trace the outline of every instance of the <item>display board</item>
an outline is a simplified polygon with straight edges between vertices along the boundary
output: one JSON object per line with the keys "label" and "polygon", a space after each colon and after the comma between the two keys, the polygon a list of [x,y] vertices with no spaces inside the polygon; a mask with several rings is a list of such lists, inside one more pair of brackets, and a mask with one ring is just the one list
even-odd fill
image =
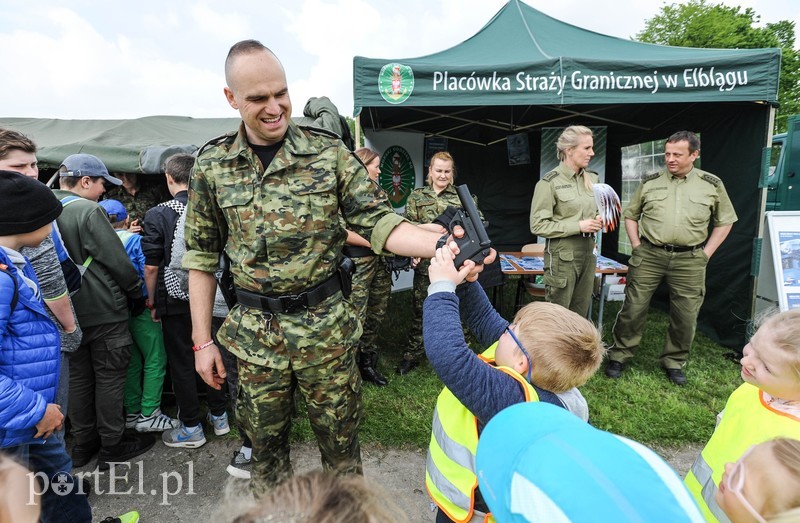
{"label": "display board", "polygon": [[800,308],[800,211],[773,211],[766,213],[764,233],[757,284],[756,301],[756,312],[776,306],[782,311]]}

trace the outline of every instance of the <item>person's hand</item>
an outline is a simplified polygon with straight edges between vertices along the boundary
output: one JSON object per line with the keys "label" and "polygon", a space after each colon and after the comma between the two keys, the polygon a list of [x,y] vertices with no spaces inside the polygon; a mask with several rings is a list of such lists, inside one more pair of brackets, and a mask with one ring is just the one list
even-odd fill
{"label": "person's hand", "polygon": [[215,344],[213,344],[205,348],[195,352],[195,365],[196,371],[207,385],[220,391],[227,375],[219,350]]}
{"label": "person's hand", "polygon": [[[453,219],[461,208],[453,206],[447,206],[444,212],[440,215],[433,219],[433,223],[441,225],[445,230],[449,230],[450,224]],[[441,232],[444,233],[444,231]]]}
{"label": "person's hand", "polygon": [[583,220],[579,221],[580,232],[590,234],[597,233],[602,227],[602,222],[596,216],[595,218]]}
{"label": "person's hand", "polygon": [[[469,274],[466,278],[467,281],[472,282],[476,281],[480,273],[484,270],[484,265],[493,263],[498,253],[492,248],[489,254],[480,265],[471,260],[465,260],[462,267],[469,266],[470,270]],[[462,227],[457,225],[453,228],[453,233],[448,240],[446,246],[449,247],[454,257],[460,252],[460,250],[454,238],[460,238],[464,236],[465,231]]]}
{"label": "person's hand", "polygon": [[[454,285],[458,285],[466,279],[473,267],[465,262],[460,269],[456,269],[454,262],[455,257],[451,249],[446,246],[436,250],[435,256],[431,260],[428,275],[431,283],[447,280],[451,281]],[[468,261],[474,266],[474,263],[469,260]]]}
{"label": "person's hand", "polygon": [[129,232],[136,234],[140,234],[142,230],[142,226],[140,225],[140,221],[141,220],[137,219],[131,222],[128,228]]}
{"label": "person's hand", "polygon": [[63,425],[64,415],[62,414],[60,405],[51,403],[46,406],[45,413],[41,420],[35,426],[37,430],[34,438],[47,438],[56,430],[60,429]]}
{"label": "person's hand", "polygon": [[417,257],[413,257],[412,259],[411,257],[411,267],[414,268],[421,262],[421,258]]}
{"label": "person's hand", "polygon": [[157,308],[153,307],[149,310],[151,317],[151,318],[154,323],[160,323],[160,319],[157,315],[156,309]]}
{"label": "person's hand", "polygon": [[68,332],[65,329],[64,334],[64,338],[70,340],[70,346],[78,347],[81,343],[83,334],[79,324],[75,322],[73,330]]}

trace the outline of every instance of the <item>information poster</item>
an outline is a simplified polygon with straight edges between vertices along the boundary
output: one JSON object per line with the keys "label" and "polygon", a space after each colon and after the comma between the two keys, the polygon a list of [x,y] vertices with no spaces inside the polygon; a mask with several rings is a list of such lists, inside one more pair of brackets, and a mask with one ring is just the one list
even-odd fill
{"label": "information poster", "polygon": [[777,307],[783,311],[800,308],[800,211],[773,211],[766,213],[765,221],[764,236],[758,273],[756,296],[756,313],[771,307]]}

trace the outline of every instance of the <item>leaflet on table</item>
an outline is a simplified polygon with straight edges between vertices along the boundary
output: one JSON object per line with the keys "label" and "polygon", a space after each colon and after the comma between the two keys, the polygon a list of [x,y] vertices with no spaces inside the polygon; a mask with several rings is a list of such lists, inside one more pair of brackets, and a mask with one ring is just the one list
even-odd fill
{"label": "leaflet on table", "polygon": [[[501,271],[512,271],[517,269],[508,261],[509,256],[504,254],[500,254],[500,257]],[[509,258],[513,258],[513,255],[512,257]]]}
{"label": "leaflet on table", "polygon": [[622,269],[626,268],[626,266],[609,258],[605,257],[601,255],[597,255],[596,266],[599,269]]}
{"label": "leaflet on table", "polygon": [[520,266],[521,269],[528,271],[540,271],[544,269],[544,259],[541,257],[524,256],[513,261]]}

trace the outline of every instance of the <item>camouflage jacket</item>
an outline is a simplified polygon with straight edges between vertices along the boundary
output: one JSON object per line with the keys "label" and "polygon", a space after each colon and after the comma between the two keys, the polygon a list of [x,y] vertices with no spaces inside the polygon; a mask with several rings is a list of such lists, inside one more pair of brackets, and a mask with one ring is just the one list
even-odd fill
{"label": "camouflage jacket", "polygon": [[[143,186],[133,195],[129,194],[123,187],[116,187],[106,192],[104,199],[115,199],[121,202],[124,206],[130,218],[131,222],[138,219],[141,222],[148,210],[165,201],[171,199],[169,193],[157,186],[153,185]],[[139,177],[147,175],[140,174]]]}
{"label": "camouflage jacket", "polygon": [[[336,269],[348,227],[369,239],[376,253],[380,253],[390,232],[403,219],[392,212],[370,182],[363,166],[339,140],[325,131],[300,127],[291,122],[283,143],[266,171],[247,143],[244,128],[213,140],[201,149],[191,178],[185,232],[187,251],[183,261],[184,268],[212,272],[218,267],[218,255],[224,250],[231,260],[231,271],[236,287],[263,294],[278,295],[297,294],[326,280]],[[220,341],[239,357],[249,362],[279,368],[313,366],[337,357],[356,342],[361,328],[351,306],[338,294],[318,306],[299,313],[270,315],[254,309],[235,307],[220,331]]]}

